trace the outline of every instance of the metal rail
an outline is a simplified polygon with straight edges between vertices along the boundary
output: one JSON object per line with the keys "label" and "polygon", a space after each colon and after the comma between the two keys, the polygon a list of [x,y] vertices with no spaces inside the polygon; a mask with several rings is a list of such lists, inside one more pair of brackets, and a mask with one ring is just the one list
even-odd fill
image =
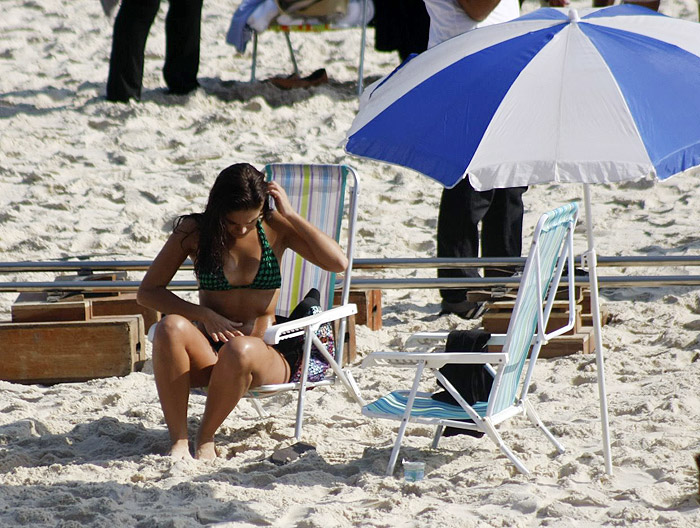
{"label": "metal rail", "polygon": [[[497,258],[358,258],[353,260],[353,270],[412,269],[462,268],[485,267],[523,267],[525,262],[525,257],[503,257]],[[85,260],[58,261],[0,262],[0,273],[49,272],[77,272],[82,270],[103,271],[146,271],[153,261],[147,260],[113,261]],[[682,256],[671,255],[667,256],[597,256],[598,267],[619,267],[700,266],[700,256]],[[193,270],[193,264],[188,258],[181,267],[182,270]],[[575,259],[580,264],[580,256]]]}
{"label": "metal rail", "polygon": [[[354,278],[349,290],[354,291],[372,289],[439,289],[462,288],[476,289],[499,288],[517,288],[519,284],[519,277],[502,278],[498,277],[488,278]],[[0,282],[0,292],[110,292],[124,292],[137,291],[140,281],[92,281],[21,282]],[[700,275],[668,275],[664,276],[604,276],[597,278],[601,288],[643,288],[671,286],[700,286]],[[193,281],[173,281],[167,286],[172,291],[197,291],[197,283]],[[588,285],[588,276],[575,278],[578,285]],[[566,286],[569,282],[562,278],[561,285]]]}

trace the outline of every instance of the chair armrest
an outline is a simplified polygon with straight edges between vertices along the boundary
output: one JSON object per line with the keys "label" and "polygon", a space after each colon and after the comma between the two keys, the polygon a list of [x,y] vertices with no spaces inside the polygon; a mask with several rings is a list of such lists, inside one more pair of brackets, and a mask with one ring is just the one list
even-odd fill
{"label": "chair armrest", "polygon": [[[411,335],[406,342],[405,347],[412,347],[421,345],[434,346],[438,342],[446,340],[450,332],[451,331],[441,331],[437,332],[418,332]],[[486,345],[503,345],[508,334],[492,334]]]}
{"label": "chair armrest", "polygon": [[375,352],[368,355],[362,362],[362,367],[364,368],[375,365],[387,364],[395,366],[401,366],[412,367],[423,361],[429,368],[440,368],[446,364],[496,364],[505,363],[508,358],[508,354],[503,352],[493,353],[465,352],[418,353],[396,352]]}
{"label": "chair armrest", "polygon": [[404,347],[409,347],[423,345],[433,346],[440,341],[446,340],[450,332],[451,331],[441,331],[437,332],[418,332],[411,335],[407,340]]}
{"label": "chair armrest", "polygon": [[271,326],[266,330],[263,338],[265,342],[270,345],[278,344],[282,340],[291,338],[303,334],[306,328],[310,326],[318,326],[324,323],[334,321],[357,313],[357,308],[355,304],[350,303],[348,304],[332,308],[317,314],[278,324]]}

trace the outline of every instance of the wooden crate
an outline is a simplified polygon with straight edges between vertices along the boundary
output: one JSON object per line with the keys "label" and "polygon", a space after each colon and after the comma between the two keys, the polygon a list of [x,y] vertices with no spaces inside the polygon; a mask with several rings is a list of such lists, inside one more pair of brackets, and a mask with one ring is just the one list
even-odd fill
{"label": "wooden crate", "polygon": [[584,327],[579,328],[578,332],[572,335],[564,335],[554,338],[541,348],[539,357],[548,358],[558,357],[575,354],[592,354],[595,350],[595,342],[593,332],[593,327]]}
{"label": "wooden crate", "polygon": [[[500,301],[489,304],[487,312],[482,317],[482,324],[484,329],[490,333],[501,334],[506,333],[511,317],[515,301]],[[568,301],[555,301],[550,316],[547,327],[547,331],[552,331],[566,325],[569,320],[569,305]],[[581,306],[576,305],[576,312],[574,316],[574,327],[567,334],[572,335],[578,332],[578,329],[582,327],[581,312]]]}
{"label": "wooden crate", "polygon": [[124,376],[143,367],[146,359],[143,318],[139,315],[113,317],[100,317],[85,321],[30,322],[18,323],[14,322],[0,323],[0,379],[25,383],[44,383],[73,382],[113,376]]}
{"label": "wooden crate", "polygon": [[[355,315],[348,316],[344,339],[343,360],[343,364],[346,365],[353,363],[356,358],[356,344],[355,323],[356,325]],[[333,329],[336,342],[339,340],[339,329],[340,321],[333,321]]]}
{"label": "wooden crate", "polygon": [[[351,291],[349,297],[349,302],[357,305],[357,313],[355,317],[356,324],[360,324],[368,326],[372,330],[376,330],[381,329],[382,323],[381,290],[371,290]],[[334,295],[334,306],[339,305],[341,300],[341,291],[336,291]]]}
{"label": "wooden crate", "polygon": [[[593,326],[593,319],[591,311],[591,296],[590,289],[587,288],[583,290],[581,302],[582,310],[582,322],[584,326]],[[601,304],[600,309],[601,326],[607,325],[610,319],[609,311]]]}

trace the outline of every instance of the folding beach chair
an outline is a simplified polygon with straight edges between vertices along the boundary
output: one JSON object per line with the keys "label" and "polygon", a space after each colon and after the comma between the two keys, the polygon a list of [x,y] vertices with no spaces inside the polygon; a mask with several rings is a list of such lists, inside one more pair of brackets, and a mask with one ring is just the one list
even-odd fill
{"label": "folding beach chair", "polygon": [[[348,215],[346,250],[349,266],[343,276],[341,299],[339,306],[333,307],[334,292],[337,276],[310,263],[291,250],[286,251],[281,262],[282,283],[276,313],[286,317],[303,298],[310,288],[316,288],[321,294],[321,313],[272,326],[265,332],[264,341],[273,346],[284,340],[303,335],[305,340],[303,349],[302,372],[300,382],[259,386],[245,396],[251,398],[260,415],[267,415],[256,400],[290,390],[298,391],[295,437],[298,441],[301,435],[305,392],[310,388],[332,385],[340,381],[359,405],[365,405],[358,388],[349,371],[343,368],[344,339],[348,317],[357,313],[356,305],[348,303],[350,288],[359,185],[359,181],[353,169],[343,165],[313,165],[271,164],[264,168],[267,178],[280,184],[287,193],[291,204],[303,217],[330,236],[339,242],[346,194],[350,196]],[[307,372],[313,344],[331,366],[330,375],[321,381],[307,382]],[[323,324],[339,320],[339,329],[335,343],[335,357],[331,356],[315,332]]]}
{"label": "folding beach chair", "polygon": [[[387,476],[393,472],[407,424],[410,422],[437,426],[432,448],[436,448],[445,426],[485,433],[515,465],[521,473],[530,474],[520,459],[507,447],[495,426],[514,416],[525,413],[535,425],[539,427],[560,453],[565,450],[541,421],[527,396],[540,347],[553,337],[565,333],[573,327],[575,309],[573,243],[573,232],[578,214],[578,204],[571,203],[542,215],[536,227],[510,321],[506,334],[493,334],[488,344],[504,346],[500,353],[444,352],[440,345],[445,342],[449,332],[416,333],[407,340],[406,347],[425,347],[422,352],[375,352],[366,357],[361,366],[386,365],[416,370],[411,389],[393,392],[363,407],[363,414],[370,417],[397,420],[401,422],[387,468]],[[494,378],[491,390],[486,401],[478,401],[470,406],[445,376],[437,370],[447,364],[484,364]],[[568,266],[569,321],[567,325],[549,333],[545,332],[565,264]],[[430,393],[417,391],[425,372],[432,373],[460,405],[454,405],[432,399]],[[529,350],[530,359],[526,374],[522,375]]]}
{"label": "folding beach chair", "polygon": [[[332,30],[349,29],[353,26],[340,26],[331,22],[325,22],[312,12],[310,15],[298,12],[294,18],[299,22],[292,25],[287,25],[279,23],[272,23],[267,30],[283,33],[286,41],[294,72],[298,76],[299,70],[295,54],[290,35],[291,32],[302,33],[327,31]],[[358,94],[362,94],[363,82],[364,57],[366,42],[366,26],[369,21],[367,18],[367,4],[368,0],[359,0],[362,5],[362,16],[360,26],[362,31],[359,57],[358,74]],[[256,74],[257,57],[258,47],[258,32],[252,29],[253,40],[253,44],[251,70],[251,82],[255,82]]]}

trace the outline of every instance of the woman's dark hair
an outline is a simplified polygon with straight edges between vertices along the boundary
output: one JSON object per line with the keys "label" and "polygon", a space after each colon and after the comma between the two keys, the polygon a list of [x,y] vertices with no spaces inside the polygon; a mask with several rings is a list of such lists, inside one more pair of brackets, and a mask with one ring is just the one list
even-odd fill
{"label": "woman's dark hair", "polygon": [[262,206],[263,219],[271,214],[266,192],[267,186],[264,175],[250,164],[244,163],[238,163],[230,166],[221,171],[210,191],[205,212],[182,216],[176,220],[176,229],[184,218],[192,218],[197,222],[199,230],[199,238],[197,252],[194,258],[194,267],[197,275],[202,272],[213,272],[223,264],[223,256],[228,242],[225,218],[230,212],[256,209]]}

